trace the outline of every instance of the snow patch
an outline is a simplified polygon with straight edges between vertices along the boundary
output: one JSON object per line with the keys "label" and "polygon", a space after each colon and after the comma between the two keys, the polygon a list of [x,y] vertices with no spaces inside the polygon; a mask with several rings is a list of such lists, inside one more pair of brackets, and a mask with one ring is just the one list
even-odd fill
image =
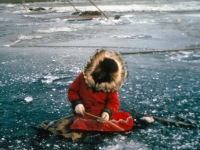
{"label": "snow patch", "polygon": [[58,76],[54,76],[48,75],[50,76],[44,76],[44,79],[46,80],[42,80],[42,83],[46,83],[49,84],[53,82],[55,80],[59,79],[59,77]]}
{"label": "snow patch", "polygon": [[42,38],[42,36],[31,36],[21,35],[17,38],[20,40],[25,40],[38,39]]}
{"label": "snow patch", "polygon": [[12,4],[7,4],[9,5],[5,6],[10,8],[16,6]]}
{"label": "snow patch", "polygon": [[74,29],[67,27],[62,27],[58,28],[51,28],[44,30],[46,29],[42,30],[38,30],[37,32],[47,33],[60,32],[67,32],[76,31],[76,29]]}
{"label": "snow patch", "polygon": [[43,36],[31,36],[22,35],[18,36],[18,39],[12,43],[10,44],[2,45],[5,47],[9,47],[21,42],[21,41],[26,40],[39,39],[43,38],[41,37]]}
{"label": "snow patch", "polygon": [[31,102],[33,99],[33,97],[31,96],[29,96],[24,99],[26,102]]}

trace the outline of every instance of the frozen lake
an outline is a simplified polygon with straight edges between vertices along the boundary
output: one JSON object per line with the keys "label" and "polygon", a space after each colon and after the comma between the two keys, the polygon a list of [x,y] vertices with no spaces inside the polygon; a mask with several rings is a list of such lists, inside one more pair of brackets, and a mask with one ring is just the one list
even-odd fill
{"label": "frozen lake", "polygon": [[[1,108],[0,113],[0,149],[82,149],[86,148],[89,149],[130,150],[163,149],[200,149],[200,134],[199,129],[193,128],[184,128],[166,125],[156,122],[152,125],[144,129],[135,129],[128,135],[102,136],[98,143],[92,143],[96,137],[88,143],[73,143],[62,140],[52,135],[36,140],[37,132],[30,128],[29,125],[37,125],[43,120],[63,117],[72,114],[71,107],[67,99],[66,92],[70,84],[83,68],[90,55],[98,48],[107,48],[114,51],[121,52],[134,52],[152,50],[197,49],[193,51],[184,51],[169,53],[155,53],[131,55],[122,55],[127,64],[129,75],[123,87],[119,90],[119,95],[121,102],[121,108],[131,112],[135,111],[142,112],[165,118],[181,115],[194,120],[199,124],[200,120],[200,52],[198,48],[200,45],[200,1],[196,0],[189,1],[185,0],[174,1],[170,0],[151,0],[141,1],[137,0],[133,1],[129,0],[122,1],[112,0],[100,0],[95,2],[99,7],[110,19],[101,18],[86,20],[73,21],[68,17],[76,10],[67,3],[61,2],[35,3],[25,4],[26,8],[19,4],[0,4],[0,104]],[[74,0],[73,2],[77,9],[82,11],[89,10],[96,10],[96,8],[86,1]],[[30,8],[36,8],[41,6],[47,10],[40,12],[33,12],[26,9]],[[121,15],[118,20],[113,18],[117,15]]]}

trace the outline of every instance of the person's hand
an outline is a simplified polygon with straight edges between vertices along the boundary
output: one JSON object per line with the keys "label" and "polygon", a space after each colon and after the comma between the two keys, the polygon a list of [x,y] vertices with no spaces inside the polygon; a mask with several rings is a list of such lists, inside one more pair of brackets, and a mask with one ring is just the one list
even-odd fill
{"label": "person's hand", "polygon": [[109,114],[107,112],[103,112],[100,119],[98,121],[103,123],[107,121],[109,121]]}
{"label": "person's hand", "polygon": [[75,106],[75,112],[78,114],[84,115],[85,111],[85,106],[84,108],[83,104],[79,104]]}

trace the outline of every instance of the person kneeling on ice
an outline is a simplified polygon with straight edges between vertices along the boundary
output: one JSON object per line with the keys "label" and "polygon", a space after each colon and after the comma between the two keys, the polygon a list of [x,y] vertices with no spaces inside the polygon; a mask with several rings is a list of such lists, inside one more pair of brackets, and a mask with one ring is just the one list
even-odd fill
{"label": "person kneeling on ice", "polygon": [[72,105],[73,110],[74,114],[74,119],[72,125],[70,126],[70,130],[81,131],[86,131],[109,132],[115,132],[128,131],[132,130],[134,123],[132,116],[127,112],[119,111],[120,102],[118,96],[118,90],[122,85],[127,75],[127,71],[124,65],[124,63],[121,57],[118,53],[109,51],[104,49],[98,49],[95,53],[87,63],[83,70],[73,82],[70,86],[68,90],[68,98]]}

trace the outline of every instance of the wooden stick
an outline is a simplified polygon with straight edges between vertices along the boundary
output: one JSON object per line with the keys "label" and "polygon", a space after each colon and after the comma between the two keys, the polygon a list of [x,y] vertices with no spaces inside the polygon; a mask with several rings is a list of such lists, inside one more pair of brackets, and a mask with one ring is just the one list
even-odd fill
{"label": "wooden stick", "polygon": [[132,55],[137,54],[142,54],[157,53],[167,53],[174,52],[185,51],[189,51],[200,50],[200,47],[195,47],[193,48],[178,49],[174,49],[170,50],[171,49],[167,50],[148,50],[144,51],[132,52],[120,52],[121,55],[129,55],[134,54]]}
{"label": "wooden stick", "polygon": [[[122,131],[124,131],[124,129],[123,129],[117,125],[110,121],[104,121],[106,122],[113,126]],[[85,112],[86,115],[93,117],[97,119],[102,119],[102,118],[92,114]]]}
{"label": "wooden stick", "polygon": [[108,19],[109,19],[105,13],[93,2],[90,0],[88,0],[91,4],[95,6],[101,13],[102,15]]}
{"label": "wooden stick", "polygon": [[[75,12],[80,12],[71,2],[70,0],[67,0],[72,7],[77,11]],[[66,2],[66,1],[65,0],[65,2]]]}
{"label": "wooden stick", "polygon": [[25,3],[25,0],[22,0],[22,5],[25,9],[27,13],[27,9],[24,3]]}

